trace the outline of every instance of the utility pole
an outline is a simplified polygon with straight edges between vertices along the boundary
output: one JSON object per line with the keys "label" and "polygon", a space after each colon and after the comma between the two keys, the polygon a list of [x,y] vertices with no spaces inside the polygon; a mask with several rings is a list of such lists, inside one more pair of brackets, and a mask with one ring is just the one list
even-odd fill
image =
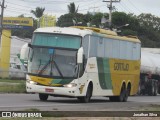
{"label": "utility pole", "polygon": [[4,8],[4,6],[5,0],[3,0],[2,3],[1,5],[0,3],[1,9],[1,13],[0,26],[0,45],[1,43],[1,38],[3,27],[3,15],[5,6]]}
{"label": "utility pole", "polygon": [[102,1],[104,2],[108,2],[110,4],[106,6],[109,8],[109,26],[111,29],[112,21],[112,11],[114,8],[115,7],[111,5],[114,3],[122,1],[120,0],[112,0],[108,1]]}

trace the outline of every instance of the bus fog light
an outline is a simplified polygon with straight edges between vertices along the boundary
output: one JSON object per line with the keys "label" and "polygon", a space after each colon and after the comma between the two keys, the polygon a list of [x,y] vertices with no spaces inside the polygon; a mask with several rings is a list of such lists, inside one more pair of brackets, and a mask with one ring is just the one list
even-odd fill
{"label": "bus fog light", "polygon": [[62,85],[65,87],[72,88],[72,87],[76,87],[78,85],[74,83],[69,83],[71,84]]}

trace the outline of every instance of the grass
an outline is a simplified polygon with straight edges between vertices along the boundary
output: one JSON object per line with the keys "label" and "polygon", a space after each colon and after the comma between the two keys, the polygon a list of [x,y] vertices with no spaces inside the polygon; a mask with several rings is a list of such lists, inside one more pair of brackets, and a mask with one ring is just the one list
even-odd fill
{"label": "grass", "polygon": [[1,82],[14,83],[24,83],[26,81],[24,80],[18,80],[6,79],[0,79],[0,84]]}
{"label": "grass", "polygon": [[25,93],[26,91],[26,86],[25,82],[27,81],[23,80],[16,80],[4,79],[0,79],[0,93]]}

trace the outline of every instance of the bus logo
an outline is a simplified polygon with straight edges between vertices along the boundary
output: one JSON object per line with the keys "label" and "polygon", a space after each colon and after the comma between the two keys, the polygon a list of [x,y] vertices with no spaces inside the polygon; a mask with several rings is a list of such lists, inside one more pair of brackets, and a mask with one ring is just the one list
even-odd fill
{"label": "bus logo", "polygon": [[119,71],[128,71],[129,69],[129,64],[121,63],[115,63],[114,66],[114,70]]}

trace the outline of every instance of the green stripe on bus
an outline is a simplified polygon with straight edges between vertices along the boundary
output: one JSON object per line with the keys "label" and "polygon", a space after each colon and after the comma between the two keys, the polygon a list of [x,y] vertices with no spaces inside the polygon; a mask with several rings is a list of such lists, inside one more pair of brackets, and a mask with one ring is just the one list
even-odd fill
{"label": "green stripe on bus", "polygon": [[97,58],[98,72],[99,78],[99,82],[102,89],[112,89],[111,75],[110,72],[109,59],[105,58],[106,59],[102,58]]}
{"label": "green stripe on bus", "polygon": [[112,89],[112,85],[111,78],[110,70],[109,59],[105,58],[103,60],[104,70],[104,74],[106,83],[107,89]]}
{"label": "green stripe on bus", "polygon": [[99,82],[102,89],[107,89],[105,78],[104,74],[104,70],[103,65],[104,67],[103,63],[103,59],[101,58],[97,58],[98,72],[99,78]]}

